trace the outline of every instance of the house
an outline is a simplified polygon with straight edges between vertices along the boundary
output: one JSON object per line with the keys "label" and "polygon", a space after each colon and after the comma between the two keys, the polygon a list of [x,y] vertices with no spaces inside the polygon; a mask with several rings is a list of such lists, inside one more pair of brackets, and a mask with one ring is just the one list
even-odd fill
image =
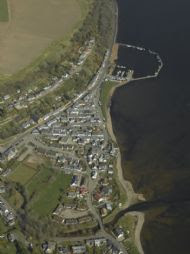
{"label": "house", "polygon": [[91,173],[92,180],[93,178],[95,180],[96,179],[98,174],[96,170],[93,170]]}
{"label": "house", "polygon": [[114,210],[113,209],[112,204],[110,203],[106,203],[106,209],[110,211]]}
{"label": "house", "polygon": [[77,246],[72,246],[72,253],[75,254],[81,254],[86,253],[86,247],[84,245],[81,245]]}
{"label": "house", "polygon": [[72,218],[67,218],[69,219],[65,219],[64,222],[65,225],[74,225],[78,224],[78,219]]}
{"label": "house", "polygon": [[7,236],[8,241],[12,242],[16,241],[14,240],[16,239],[14,234],[12,233],[8,233]]}
{"label": "house", "polygon": [[78,220],[79,224],[86,223],[92,221],[92,217],[90,216],[85,216],[78,218]]}
{"label": "house", "polygon": [[119,241],[123,241],[125,238],[124,232],[122,228],[120,227],[118,227],[114,229],[113,232],[115,236],[116,236]]}
{"label": "house", "polygon": [[0,185],[0,191],[1,195],[3,193],[5,193],[6,189],[4,185]]}
{"label": "house", "polygon": [[77,193],[75,192],[68,192],[67,195],[68,198],[73,199],[77,197]]}
{"label": "house", "polygon": [[81,186],[80,189],[80,197],[81,197],[85,196],[88,192],[88,188],[84,186]]}
{"label": "house", "polygon": [[41,246],[43,251],[45,252],[47,250],[48,246],[48,242],[46,240],[43,244],[42,242],[42,246]]}
{"label": "house", "polygon": [[96,247],[100,247],[100,246],[105,244],[106,245],[107,244],[107,240],[104,238],[95,238],[95,245]]}
{"label": "house", "polygon": [[114,254],[123,254],[123,252],[115,247],[112,247],[111,253]]}
{"label": "house", "polygon": [[70,254],[71,253],[69,249],[65,247],[58,247],[58,253],[61,254]]}
{"label": "house", "polygon": [[46,242],[48,241],[44,242],[42,245],[42,248],[44,252],[44,253],[49,254],[53,253],[56,247],[56,243],[54,242]]}
{"label": "house", "polygon": [[5,177],[9,175],[12,171],[12,169],[8,168],[2,173],[3,178],[4,177]]}
{"label": "house", "polygon": [[50,127],[57,122],[57,119],[53,119],[47,122],[47,126]]}
{"label": "house", "polygon": [[102,217],[105,217],[108,213],[106,208],[104,207],[100,209],[100,213]]}
{"label": "house", "polygon": [[72,203],[74,202],[70,203],[66,203],[64,206],[65,209],[74,209],[72,210],[76,209],[77,206],[76,203]]}
{"label": "house", "polygon": [[81,180],[81,176],[77,175],[73,175],[71,182],[71,186],[74,187],[80,187]]}
{"label": "house", "polygon": [[93,247],[95,244],[95,240],[93,239],[88,239],[90,240],[86,240],[86,245],[89,247]]}
{"label": "house", "polygon": [[9,161],[10,160],[14,158],[15,157],[17,153],[17,149],[13,147],[11,147],[7,149],[4,153],[5,158]]}
{"label": "house", "polygon": [[105,244],[106,245],[107,244],[107,240],[103,237],[101,238],[97,238],[86,240],[86,245],[89,247],[93,247],[94,246],[99,247]]}
{"label": "house", "polygon": [[5,100],[6,100],[10,99],[10,95],[6,95],[2,98]]}
{"label": "house", "polygon": [[31,126],[31,125],[35,123],[33,119],[30,119],[30,120],[23,123],[21,127],[25,129],[26,129]]}
{"label": "house", "polygon": [[62,137],[59,141],[59,144],[67,144],[69,139],[69,137],[68,136],[64,136],[66,137]]}

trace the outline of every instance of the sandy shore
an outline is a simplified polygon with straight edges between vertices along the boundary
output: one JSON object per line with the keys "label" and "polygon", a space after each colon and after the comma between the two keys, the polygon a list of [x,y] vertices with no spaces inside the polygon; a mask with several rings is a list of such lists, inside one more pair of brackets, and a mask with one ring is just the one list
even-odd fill
{"label": "sandy shore", "polygon": [[[124,179],[121,161],[121,154],[119,149],[117,160],[117,166],[118,178],[123,187],[127,194],[127,200],[126,202],[123,206],[123,208],[126,208],[133,204],[134,204],[140,201],[144,201],[145,199],[143,195],[144,194],[139,194],[135,193],[132,184],[128,181]],[[138,220],[137,225],[135,231],[135,245],[136,245],[138,249],[140,254],[144,254],[140,238],[140,236],[144,221],[144,213],[140,212],[131,212],[130,214],[137,217]],[[116,143],[117,143],[117,141],[113,131],[111,118],[110,111],[110,107],[108,107],[106,111],[106,124],[108,132],[112,140]],[[121,83],[110,89],[109,96],[109,100],[111,100],[115,90],[120,86],[121,86],[127,83],[125,82],[126,83]]]}

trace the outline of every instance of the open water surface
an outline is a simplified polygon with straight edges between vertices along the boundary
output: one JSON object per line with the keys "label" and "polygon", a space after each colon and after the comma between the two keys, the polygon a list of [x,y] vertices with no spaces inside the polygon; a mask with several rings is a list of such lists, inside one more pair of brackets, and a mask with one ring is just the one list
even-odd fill
{"label": "open water surface", "polygon": [[[190,81],[189,77],[190,71],[190,0],[118,0],[119,10],[119,19],[118,42],[139,46],[158,52],[163,61],[164,66],[158,78],[154,79],[133,82],[117,89],[112,99],[111,113],[113,124],[113,128],[122,152],[122,161],[125,177],[132,181],[136,191],[144,193],[149,203],[141,209],[146,211],[146,221],[143,228],[142,235],[143,248],[146,254],[190,254]],[[135,55],[133,61],[137,61]],[[136,208],[141,210],[140,206]]]}

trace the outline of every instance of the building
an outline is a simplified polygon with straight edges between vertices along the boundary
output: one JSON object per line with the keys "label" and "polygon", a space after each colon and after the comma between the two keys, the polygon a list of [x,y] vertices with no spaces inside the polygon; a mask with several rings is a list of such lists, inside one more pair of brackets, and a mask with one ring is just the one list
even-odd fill
{"label": "building", "polygon": [[118,227],[114,229],[113,232],[115,236],[116,236],[119,241],[123,241],[125,239],[124,234],[124,232],[122,228],[120,227]]}
{"label": "building", "polygon": [[84,245],[81,245],[77,246],[72,246],[72,253],[75,254],[81,254],[86,253],[86,247]]}
{"label": "building", "polygon": [[77,175],[73,175],[71,182],[71,186],[74,187],[80,187],[81,180],[81,176]]}

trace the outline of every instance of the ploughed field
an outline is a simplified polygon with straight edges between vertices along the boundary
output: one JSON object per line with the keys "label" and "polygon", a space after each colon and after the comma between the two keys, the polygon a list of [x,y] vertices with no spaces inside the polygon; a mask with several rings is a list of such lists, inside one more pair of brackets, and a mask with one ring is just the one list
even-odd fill
{"label": "ploughed field", "polygon": [[[71,33],[82,18],[82,14],[80,6],[80,3],[83,3],[83,0],[31,0],[0,0],[0,74],[12,74],[25,67],[33,61],[54,41],[66,37]],[[8,11],[8,6],[9,8],[9,14]]]}

